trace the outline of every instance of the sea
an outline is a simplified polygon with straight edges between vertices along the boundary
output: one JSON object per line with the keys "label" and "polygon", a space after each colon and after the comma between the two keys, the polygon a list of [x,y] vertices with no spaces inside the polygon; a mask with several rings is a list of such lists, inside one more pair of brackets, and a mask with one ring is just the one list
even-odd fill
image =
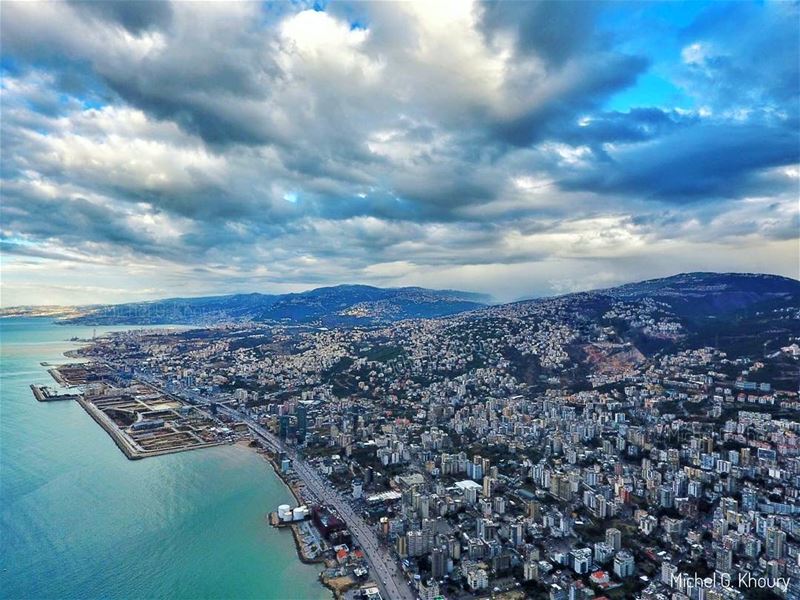
{"label": "sea", "polygon": [[[152,598],[302,600],[330,599],[331,595],[318,581],[319,566],[300,563],[290,532],[269,527],[265,516],[280,504],[291,501],[291,495],[266,461],[245,446],[230,445],[128,461],[111,439],[74,401],[37,402],[28,386],[33,383],[58,387],[40,363],[57,364],[70,361],[62,353],[80,346],[69,338],[89,338],[96,332],[92,327],[55,325],[50,318],[0,318],[0,598],[41,599],[148,599]],[[97,328],[98,336],[108,331],[130,329],[125,327]]]}

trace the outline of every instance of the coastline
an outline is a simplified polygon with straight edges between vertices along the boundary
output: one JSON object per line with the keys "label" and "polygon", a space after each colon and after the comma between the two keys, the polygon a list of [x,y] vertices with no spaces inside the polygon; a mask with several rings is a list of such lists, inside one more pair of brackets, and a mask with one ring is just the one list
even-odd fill
{"label": "coastline", "polygon": [[[298,524],[292,523],[285,527],[277,527],[271,523],[268,514],[265,520],[269,526],[281,529],[285,528],[291,531],[297,557],[302,563],[312,565],[324,565],[325,569],[319,572],[318,579],[321,585],[330,591],[333,597],[337,600],[344,598],[344,593],[358,584],[348,579],[349,584],[338,583],[335,581],[343,578],[327,578],[324,571],[337,565],[333,561],[322,556],[310,557],[305,554],[304,547]],[[270,464],[275,474],[290,492],[296,504],[300,505],[304,502],[298,491],[283,475],[273,455],[253,441],[247,442],[241,441],[236,443],[241,444],[254,451]]]}
{"label": "coastline", "polygon": [[[139,448],[101,411],[79,394],[76,401],[92,419],[105,431],[128,460],[134,461],[144,458],[220,445],[219,442],[173,450],[146,451]],[[292,534],[296,555],[301,563],[309,565],[324,565],[325,569],[320,571],[317,578],[320,584],[331,592],[332,596],[337,600],[343,598],[344,592],[352,587],[337,585],[325,576],[325,570],[336,565],[330,560],[321,556],[311,557],[306,554],[298,524],[292,523],[288,527]],[[241,445],[261,455],[271,466],[274,473],[291,494],[297,506],[304,503],[298,490],[286,479],[273,455],[253,440],[239,440],[234,445]],[[80,349],[91,344],[90,340],[82,340],[81,347],[64,351],[63,356],[70,359],[87,360],[80,353]],[[63,379],[56,366],[47,369],[48,374],[62,387],[70,387],[67,381]],[[270,525],[269,512],[264,520]]]}
{"label": "coastline", "polygon": [[[138,460],[144,458],[222,445],[229,442],[221,439],[209,440],[201,439],[192,433],[191,437],[195,443],[149,448],[144,447],[127,430],[110,418],[106,412],[97,407],[94,402],[87,397],[87,381],[72,381],[69,376],[62,374],[61,369],[71,365],[61,365],[46,369],[48,373],[60,387],[79,391],[74,394],[49,394],[46,387],[30,385],[35,398],[40,402],[60,400],[75,400],[84,410],[112,439],[117,446],[129,460]],[[80,357],[83,364],[92,364],[79,354],[78,350],[65,351],[63,355],[69,358]],[[147,386],[154,391],[161,392],[152,386]]]}
{"label": "coastline", "polygon": [[[179,449],[148,451],[136,447],[135,443],[124,434],[105,414],[84,398],[83,394],[78,394],[75,400],[92,419],[105,431],[128,460],[133,461],[156,456],[220,445],[220,443],[213,443]],[[283,475],[273,455],[258,445],[254,440],[238,440],[234,445],[240,445],[254,451],[270,464],[274,473],[291,494],[296,504],[301,505],[303,501],[298,491]],[[306,554],[298,524],[292,523],[287,527],[291,532],[295,548],[295,554],[301,563],[309,565],[322,565],[326,568],[334,566],[322,556],[312,557]],[[336,600],[342,599],[344,590],[334,584],[330,583],[323,568],[318,574],[317,579],[324,588],[328,589]],[[47,373],[62,387],[71,387],[61,375],[56,366],[46,369]],[[80,353],[80,348],[64,351],[63,356],[70,359],[86,360]],[[37,400],[41,401],[35,387],[31,385]],[[268,512],[265,519],[267,524],[271,526]],[[88,346],[91,342],[85,340],[82,346]]]}
{"label": "coastline", "polygon": [[117,446],[129,460],[139,460],[145,458],[223,445],[225,442],[210,442],[183,447],[154,450],[146,450],[139,447],[104,413],[87,400],[81,394],[76,400],[79,404],[104,431],[110,436]]}
{"label": "coastline", "polygon": [[[166,590],[201,590],[209,597],[311,598],[326,600],[332,596],[317,580],[319,570],[298,561],[286,537],[261,529],[265,508],[289,499],[282,487],[251,454],[229,452],[224,446],[194,456],[184,452],[160,459],[131,461],[121,457],[85,410],[69,402],[37,402],[30,385],[50,386],[54,393],[77,392],[60,388],[46,369],[64,363],[64,352],[74,348],[72,329],[56,330],[48,321],[5,319],[3,325],[3,456],[18,465],[3,488],[3,506],[23,518],[3,522],[3,538],[10,546],[2,552],[3,590],[10,597],[159,597]],[[138,552],[119,551],[120,531],[136,532]],[[180,549],[181,557],[164,562],[165,541]],[[206,515],[219,519],[220,530],[207,526]],[[91,564],[103,577],[86,577]],[[46,543],[55,536],[75,543]],[[176,510],[176,497],[185,511]],[[75,329],[76,336],[85,337],[85,332]]]}

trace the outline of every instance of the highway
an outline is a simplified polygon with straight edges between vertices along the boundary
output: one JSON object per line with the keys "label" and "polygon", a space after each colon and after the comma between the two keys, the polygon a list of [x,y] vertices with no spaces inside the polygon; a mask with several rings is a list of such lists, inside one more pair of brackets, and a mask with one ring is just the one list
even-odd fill
{"label": "highway", "polygon": [[[218,411],[247,424],[252,432],[268,445],[274,452],[285,452],[292,460],[294,471],[305,484],[307,489],[318,501],[334,508],[346,524],[353,537],[363,550],[382,595],[385,600],[413,600],[417,599],[391,552],[381,547],[375,533],[338,492],[329,485],[311,466],[298,456],[295,449],[282,443],[279,438],[248,417],[224,404],[217,404]],[[208,406],[209,400],[198,394],[184,393],[180,396],[194,405]],[[162,389],[163,383],[140,373],[135,378],[147,383],[162,393],[170,394]],[[113,365],[106,363],[111,368],[116,370]]]}
{"label": "highway", "polygon": [[415,600],[416,596],[411,589],[393,557],[384,549],[380,547],[376,534],[362,518],[353,509],[342,496],[327,483],[322,478],[314,469],[298,456],[294,449],[283,444],[279,438],[239,412],[224,405],[218,405],[218,410],[224,412],[233,418],[247,423],[253,433],[263,440],[275,451],[283,451],[292,459],[293,469],[306,486],[309,492],[321,502],[334,508],[345,522],[352,535],[362,548],[384,598],[388,600]]}

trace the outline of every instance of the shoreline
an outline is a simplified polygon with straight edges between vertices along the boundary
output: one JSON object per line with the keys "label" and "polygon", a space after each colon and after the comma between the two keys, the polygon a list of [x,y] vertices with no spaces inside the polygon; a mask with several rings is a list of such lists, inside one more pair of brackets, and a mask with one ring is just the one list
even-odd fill
{"label": "shoreline", "polygon": [[[83,394],[78,394],[75,400],[84,410],[107,434],[127,459],[133,461],[145,458],[185,451],[212,447],[227,444],[221,443],[213,443],[177,449],[148,451],[137,448],[134,442],[122,431],[101,411],[90,402],[84,398]],[[331,567],[330,561],[322,556],[311,558],[305,554],[301,535],[297,524],[293,523],[287,527],[291,532],[297,558],[304,564],[325,566],[317,575],[317,579],[322,586],[329,591],[335,600],[341,600],[344,591],[331,584],[324,575],[326,569]],[[303,501],[298,491],[287,481],[271,453],[262,447],[254,440],[238,440],[232,444],[254,451],[270,464],[274,474],[289,492],[297,505],[301,505]],[[57,365],[47,369],[47,373],[62,387],[70,387],[60,374]],[[85,359],[79,352],[82,347],[90,345],[91,341],[85,340],[81,347],[65,351],[62,355],[71,359]],[[264,520],[270,526],[269,512]]]}
{"label": "shoreline", "polygon": [[[334,567],[335,563],[321,556],[310,558],[305,555],[300,533],[297,524],[293,523],[285,527],[276,527],[270,523],[269,514],[267,514],[266,521],[269,526],[278,529],[287,529],[291,531],[297,557],[302,563],[310,565],[324,565],[325,569],[319,572],[318,580],[323,587],[330,591],[335,600],[340,600],[344,597],[344,593],[356,585],[348,586],[342,588],[332,583],[324,574],[326,569]],[[253,441],[249,442],[239,441],[236,445],[240,444],[249,449],[254,451],[266,461],[272,468],[274,474],[283,484],[293,497],[296,504],[301,505],[303,501],[298,492],[284,477],[272,454],[257,444],[253,445]]]}
{"label": "shoreline", "polygon": [[[184,528],[168,533],[182,547],[186,557],[212,558],[229,570],[237,568],[242,560],[258,565],[257,577],[240,584],[203,573],[202,561],[155,562],[162,549],[157,536],[148,535],[141,539],[152,564],[164,571],[153,571],[149,581],[141,583],[144,596],[155,596],[173,581],[197,581],[196,588],[214,590],[222,597],[233,589],[255,597],[292,595],[326,599],[332,596],[317,582],[317,572],[297,564],[284,536],[266,536],[259,529],[265,500],[287,498],[275,481],[264,478],[263,462],[225,457],[223,451],[179,460],[184,471],[179,481],[166,480],[157,462],[130,461],[119,456],[120,449],[108,446],[107,433],[98,433],[98,422],[84,407],[71,406],[71,402],[38,403],[29,386],[46,385],[60,393],[70,390],[61,389],[46,369],[62,362],[63,349],[73,345],[47,329],[47,339],[56,338],[44,352],[29,340],[31,329],[22,328],[15,339],[8,335],[14,352],[4,364],[4,400],[10,418],[22,417],[14,431],[17,448],[35,447],[37,452],[21,452],[26,471],[13,474],[32,478],[19,481],[39,482],[39,477],[52,475],[54,482],[64,472],[82,474],[64,479],[68,485],[59,486],[59,497],[53,497],[50,488],[35,489],[38,502],[25,503],[40,535],[27,537],[28,532],[21,521],[8,527],[20,542],[3,560],[9,568],[4,586],[13,597],[53,596],[87,597],[81,562],[92,560],[93,545],[80,544],[76,549],[41,543],[52,533],[51,522],[68,532],[91,531],[98,548],[119,548],[114,529],[106,527],[106,518],[141,528],[135,517],[140,500],[151,500],[169,511],[165,515],[179,523],[171,498],[182,498],[187,506],[216,506],[217,501],[233,501],[223,518],[227,531],[235,532],[246,518],[251,524],[216,544],[201,520],[191,519]],[[132,572],[142,566],[130,552],[121,552],[114,563],[121,569],[91,582],[92,594],[124,597],[130,585],[123,571]],[[204,464],[209,462],[234,473],[224,480],[239,484],[246,493],[230,495],[231,488],[216,484],[217,476]],[[34,556],[42,564],[58,567],[41,585],[35,584],[38,566],[29,557]],[[97,492],[86,498],[83,476],[87,472],[105,477],[87,480],[97,485]],[[194,468],[214,486],[198,494]],[[13,500],[14,492],[9,486],[6,490]],[[260,484],[250,486],[254,477]]]}
{"label": "shoreline", "polygon": [[147,450],[137,447],[136,443],[122,430],[102,411],[81,395],[75,400],[84,410],[111,438],[128,460],[138,460],[146,458],[224,445],[226,442],[209,442],[182,447],[153,450]]}
{"label": "shoreline", "polygon": [[[231,442],[224,440],[204,440],[191,433],[194,443],[187,445],[165,447],[149,449],[141,446],[133,436],[119,425],[89,399],[86,390],[88,386],[86,382],[73,383],[61,373],[60,369],[70,365],[61,365],[46,369],[48,373],[60,387],[80,391],[75,394],[63,394],[59,395],[49,394],[45,386],[31,384],[30,387],[37,401],[42,402],[61,400],[75,400],[84,410],[111,438],[128,460],[135,460],[221,445]],[[74,351],[70,350],[62,353],[70,359],[78,354],[70,355]],[[152,386],[147,386],[154,391],[161,392]],[[92,362],[84,359],[84,363]]]}

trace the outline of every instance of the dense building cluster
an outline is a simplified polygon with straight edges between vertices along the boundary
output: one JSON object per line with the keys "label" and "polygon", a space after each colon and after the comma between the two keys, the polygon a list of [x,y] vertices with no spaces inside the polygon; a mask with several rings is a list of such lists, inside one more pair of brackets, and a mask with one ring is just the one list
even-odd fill
{"label": "dense building cluster", "polygon": [[[796,344],[734,353],[719,348],[714,338],[698,343],[666,303],[579,294],[545,301],[505,305],[443,319],[409,320],[383,327],[329,329],[278,325],[235,325],[175,333],[131,332],[100,340],[87,352],[130,376],[161,383],[167,390],[196,401],[227,404],[274,432],[346,495],[393,554],[419,597],[466,597],[492,593],[563,600],[621,598],[709,600],[748,597],[800,598],[800,433]],[[798,319],[797,310],[775,318]]]}

